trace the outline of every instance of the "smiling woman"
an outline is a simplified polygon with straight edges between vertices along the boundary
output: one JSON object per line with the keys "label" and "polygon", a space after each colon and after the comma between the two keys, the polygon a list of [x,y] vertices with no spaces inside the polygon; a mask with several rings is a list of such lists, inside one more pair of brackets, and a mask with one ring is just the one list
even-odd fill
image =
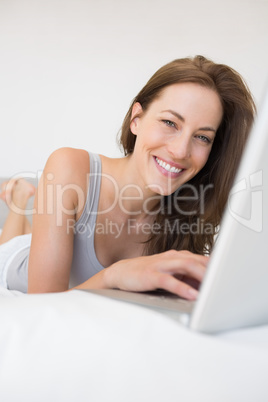
{"label": "smiling woman", "polygon": [[[176,60],[157,71],[133,101],[123,123],[120,141],[125,153],[125,158],[113,159],[81,150],[66,148],[55,151],[48,160],[36,191],[32,235],[26,235],[28,243],[18,250],[17,245],[29,230],[24,213],[24,207],[18,203],[18,188],[23,199],[27,196],[28,188],[26,182],[16,181],[4,188],[1,198],[7,202],[11,209],[7,224],[3,229],[1,251],[13,250],[12,258],[6,258],[0,269],[4,285],[10,289],[16,289],[31,293],[64,291],[69,289],[117,288],[125,290],[140,291],[162,288],[188,299],[195,299],[198,294],[197,289],[204,275],[208,260],[206,256],[211,251],[216,231],[221,219],[231,185],[253,120],[255,108],[251,95],[240,75],[227,66],[215,64],[201,56]],[[20,222],[20,232],[10,230]]]}
{"label": "smiling woman", "polygon": [[[188,122],[183,114],[183,110],[178,110],[179,105],[184,108],[191,102],[196,104],[196,108],[191,110],[203,110],[198,115],[200,121],[196,119],[195,112],[191,114],[190,123],[194,122],[198,124],[192,134],[207,146],[209,150],[206,163],[195,176],[184,181],[185,184],[163,198],[162,202],[163,206],[160,214],[155,217],[155,221],[164,228],[161,235],[153,234],[147,243],[146,252],[152,254],[173,248],[178,250],[185,249],[198,254],[209,254],[212,248],[216,232],[219,225],[242,153],[254,118],[255,108],[254,101],[243,79],[238,73],[228,66],[214,63],[200,55],[193,58],[178,59],[164,66],[157,71],[134,99],[124,120],[120,142],[126,155],[132,154],[135,148],[136,138],[131,131],[130,127],[133,107],[137,103],[141,105],[143,113],[150,109],[152,101],[160,98],[163,92],[187,85],[189,96],[173,109],[163,111],[168,114],[163,117],[164,123],[173,128],[175,132]],[[182,236],[175,232],[166,232],[164,229],[167,220],[171,222],[178,222],[189,227],[189,231]],[[192,233],[190,228],[196,226],[199,221],[211,229]],[[204,118],[209,112],[213,122],[212,127]],[[205,205],[201,201],[201,193],[205,193]],[[190,96],[190,89],[197,92]],[[183,213],[175,206],[180,205]],[[187,158],[181,166],[183,169]]]}
{"label": "smiling woman", "polygon": [[[132,107],[132,118],[130,126],[132,133],[137,137],[132,157],[143,175],[148,171],[148,175],[153,174],[153,176],[147,178],[150,189],[154,188],[163,195],[169,195],[197,174],[204,166],[209,156],[214,138],[223,116],[223,109],[219,96],[215,91],[197,84],[189,83],[181,83],[171,85],[161,91],[158,97],[147,110],[143,111],[141,104],[137,102]],[[154,160],[161,175],[158,177],[148,162],[148,158]]]}

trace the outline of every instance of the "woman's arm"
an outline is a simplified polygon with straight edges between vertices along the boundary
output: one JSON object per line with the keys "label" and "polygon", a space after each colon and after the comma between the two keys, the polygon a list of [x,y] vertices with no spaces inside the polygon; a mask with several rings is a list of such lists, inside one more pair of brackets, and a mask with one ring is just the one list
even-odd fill
{"label": "woman's arm", "polygon": [[[48,160],[38,186],[34,207],[36,211],[33,217],[33,233],[29,260],[28,281],[28,293],[35,293],[58,292],[68,290],[73,251],[73,233],[71,229],[82,212],[85,203],[87,191],[87,181],[89,170],[89,157],[87,151],[64,148],[54,152]],[[119,288],[123,290],[138,291],[152,290],[161,288],[188,299],[195,299],[198,291],[181,279],[185,276],[198,282],[202,282],[208,258],[185,251],[179,251],[171,250],[163,253],[151,256],[145,256],[118,261],[73,289]]]}
{"label": "woman's arm", "polygon": [[87,181],[89,170],[89,157],[86,151],[68,148],[63,148],[54,152],[48,159],[37,189],[34,205],[35,211],[33,218],[32,241],[29,259],[28,278],[28,293],[39,293],[64,291],[68,289],[73,250],[73,231],[69,228],[72,228],[74,222],[82,211],[86,197],[87,185]]}

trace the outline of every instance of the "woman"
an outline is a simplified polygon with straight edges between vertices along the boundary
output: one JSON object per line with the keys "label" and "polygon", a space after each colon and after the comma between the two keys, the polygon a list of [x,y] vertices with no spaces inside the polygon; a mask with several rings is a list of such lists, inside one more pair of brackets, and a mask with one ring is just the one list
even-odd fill
{"label": "woman", "polygon": [[[56,151],[49,157],[39,184],[35,198],[32,235],[20,236],[1,246],[15,247],[19,239],[27,239],[5,267],[5,283],[8,288],[21,290],[30,293],[67,291],[70,285],[77,289],[88,288],[115,288],[134,291],[143,291],[161,288],[193,301],[198,295],[198,286],[203,279],[208,259],[239,160],[253,120],[255,108],[251,94],[238,73],[224,65],[218,65],[201,56],[173,61],[157,71],[133,101],[123,123],[120,141],[125,153],[125,158],[112,159],[82,150],[64,148]],[[9,190],[9,196],[15,205],[16,183]],[[20,186],[26,188],[26,183],[21,181]]]}

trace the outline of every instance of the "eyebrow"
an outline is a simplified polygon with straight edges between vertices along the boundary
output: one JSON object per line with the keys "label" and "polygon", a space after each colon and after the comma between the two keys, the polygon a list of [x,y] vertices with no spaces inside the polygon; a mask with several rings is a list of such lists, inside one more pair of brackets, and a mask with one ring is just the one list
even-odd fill
{"label": "eyebrow", "polygon": [[[177,117],[180,121],[185,122],[185,118],[175,111],[174,111],[170,109],[166,110],[161,111],[163,112],[168,112],[172,114]],[[214,128],[210,127],[200,127],[199,130],[206,131],[210,131],[216,133],[216,130]]]}

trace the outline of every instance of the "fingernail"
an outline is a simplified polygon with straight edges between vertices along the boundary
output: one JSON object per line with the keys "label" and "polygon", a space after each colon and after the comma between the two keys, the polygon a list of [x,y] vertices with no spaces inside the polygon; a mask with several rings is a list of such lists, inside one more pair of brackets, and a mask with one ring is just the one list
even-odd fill
{"label": "fingernail", "polygon": [[188,291],[189,295],[195,299],[198,297],[199,293],[196,289],[192,288],[189,288]]}

